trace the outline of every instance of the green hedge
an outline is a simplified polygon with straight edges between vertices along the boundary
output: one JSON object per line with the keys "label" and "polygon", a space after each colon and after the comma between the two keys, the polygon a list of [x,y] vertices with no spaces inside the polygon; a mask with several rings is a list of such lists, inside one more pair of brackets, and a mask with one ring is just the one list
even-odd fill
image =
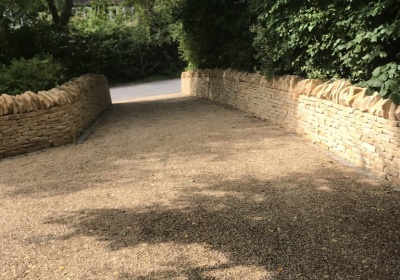
{"label": "green hedge", "polygon": [[[185,66],[179,56],[178,47],[177,43],[172,41],[166,41],[152,39],[148,28],[144,26],[119,25],[113,23],[103,22],[97,29],[86,32],[76,28],[61,37],[57,34],[53,40],[48,40],[51,44],[41,49],[48,49],[55,48],[53,52],[54,56],[61,59],[68,70],[69,76],[76,76],[85,73],[102,73],[112,82],[132,81],[145,78],[154,75],[165,75],[182,70]],[[55,41],[55,47],[51,46]]]}
{"label": "green hedge", "polygon": [[180,3],[176,16],[177,21],[180,21],[182,25],[178,37],[180,40],[180,49],[184,58],[188,63],[190,68],[211,68],[220,67],[222,68],[231,67],[248,70],[252,70],[256,62],[254,58],[255,52],[252,46],[252,35],[249,31],[251,19],[246,1],[196,0],[185,0]]}
{"label": "green hedge", "polygon": [[0,65],[0,94],[4,93],[11,94],[19,94],[28,91],[32,91],[36,92],[42,90],[48,90],[65,81],[65,69],[59,61],[53,59],[52,56],[44,56],[38,57],[38,56],[28,60],[23,59],[17,60],[13,60],[10,65]]}
{"label": "green hedge", "polygon": [[[22,5],[24,1],[18,2],[14,5],[10,4],[12,1],[6,5],[0,4],[0,14],[9,16],[0,19],[0,64],[4,65],[3,69],[13,68],[16,60],[27,64],[34,56],[37,63],[41,56],[49,55],[59,62],[65,70],[65,75],[67,79],[87,73],[101,73],[107,76],[111,83],[128,82],[153,76],[170,76],[184,70],[185,64],[180,57],[177,41],[173,40],[168,24],[172,24],[168,13],[162,12],[154,12],[153,19],[148,18],[138,12],[134,15],[125,13],[122,6],[118,6],[115,14],[111,18],[109,11],[105,8],[109,6],[109,1],[91,1],[91,7],[77,7],[76,15],[72,17],[67,27],[63,28],[53,25],[46,13],[46,4],[42,10],[31,4]],[[3,70],[3,84],[1,88],[11,92],[15,92],[21,89],[17,82],[22,85],[19,76],[12,76],[10,71]],[[58,77],[47,75],[51,84],[58,83]],[[83,17],[83,10],[78,9],[85,9],[85,17]],[[29,64],[26,69],[32,69]],[[34,81],[28,81],[25,83],[34,83]],[[24,76],[29,80],[30,75]],[[44,63],[49,62],[45,58]],[[5,82],[6,78],[11,80]]]}
{"label": "green hedge", "polygon": [[[185,57],[192,66],[201,68],[214,67],[232,67],[240,69],[257,69],[270,76],[274,75],[293,74],[305,77],[326,79],[337,78],[345,78],[375,90],[399,103],[400,95],[400,2],[396,0],[308,0],[304,1],[292,0],[242,0],[238,1],[220,0],[208,0],[204,1],[182,0],[183,4],[180,17],[183,25],[182,46]],[[236,63],[244,51],[250,55],[255,54],[255,60],[244,58],[248,63]],[[254,48],[243,43],[247,40]]]}
{"label": "green hedge", "polygon": [[334,78],[345,77],[356,83],[361,83],[375,90],[379,90],[383,96],[390,97],[398,102],[400,87],[399,75],[400,71],[400,2],[393,0],[380,0],[376,1],[366,0],[341,0],[329,1],[325,0],[307,1],[286,0],[274,1],[251,0],[250,5],[253,14],[257,15],[257,22],[253,29],[255,33],[254,44],[257,51],[257,57],[261,63],[261,70],[269,75],[290,73],[313,78]]}

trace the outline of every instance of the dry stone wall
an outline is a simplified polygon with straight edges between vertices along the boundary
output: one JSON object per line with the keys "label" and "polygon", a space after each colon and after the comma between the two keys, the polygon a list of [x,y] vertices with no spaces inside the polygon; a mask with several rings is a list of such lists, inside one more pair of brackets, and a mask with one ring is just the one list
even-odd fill
{"label": "dry stone wall", "polygon": [[92,74],[73,79],[69,82],[48,91],[42,91],[38,93],[28,92],[16,96],[12,96],[5,94],[0,95],[0,159],[7,157],[74,142],[96,118],[111,106],[111,99],[107,80],[105,76]]}
{"label": "dry stone wall", "polygon": [[216,102],[229,105],[263,119],[268,120],[317,144],[352,162],[361,167],[366,168],[396,184],[400,184],[400,107],[388,100],[384,100],[376,93],[368,96],[365,89],[355,86],[344,80],[339,80],[334,82],[308,79],[303,80],[295,76],[286,76],[269,79],[258,74],[252,74],[227,70],[199,70],[182,73],[182,92],[188,95],[210,99]]}

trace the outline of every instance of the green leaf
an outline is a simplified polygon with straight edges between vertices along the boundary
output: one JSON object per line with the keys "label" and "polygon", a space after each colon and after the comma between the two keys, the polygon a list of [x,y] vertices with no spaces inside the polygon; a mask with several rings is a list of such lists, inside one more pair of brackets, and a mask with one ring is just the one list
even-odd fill
{"label": "green leaf", "polygon": [[378,76],[380,74],[381,68],[382,67],[378,67],[374,69],[372,73],[373,76]]}

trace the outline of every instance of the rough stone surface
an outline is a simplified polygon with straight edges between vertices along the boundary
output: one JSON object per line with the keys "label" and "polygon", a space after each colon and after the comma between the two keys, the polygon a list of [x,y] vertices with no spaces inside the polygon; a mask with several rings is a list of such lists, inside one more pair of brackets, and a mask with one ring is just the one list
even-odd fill
{"label": "rough stone surface", "polygon": [[400,120],[400,106],[398,106],[394,112],[394,114],[397,120]]}
{"label": "rough stone surface", "polygon": [[[389,100],[384,100],[377,92],[370,96],[366,96],[366,90],[362,88],[353,86],[345,81],[326,82],[315,80],[303,80],[290,78],[287,84],[287,77],[283,77],[281,82],[279,77],[274,78],[272,83],[251,83],[251,74],[246,74],[246,81],[237,81],[232,78],[239,73],[230,70],[217,77],[209,72],[198,70],[194,72],[187,72],[182,75],[182,92],[188,95],[210,99],[219,103],[226,104],[255,116],[272,122],[300,135],[351,162],[359,166],[370,170],[394,183],[400,182],[399,172],[394,170],[400,170],[400,106],[396,106]],[[211,70],[220,73],[222,70]]]}
{"label": "rough stone surface", "polygon": [[[0,158],[12,156],[29,152],[47,147],[58,146],[68,143],[72,143],[99,115],[111,106],[111,100],[107,81],[104,76],[94,75],[87,75],[74,79],[70,82],[63,85],[58,88],[47,91],[42,91],[37,94],[29,91],[17,96],[12,96],[5,94],[0,95]],[[37,141],[39,136],[42,141]]]}

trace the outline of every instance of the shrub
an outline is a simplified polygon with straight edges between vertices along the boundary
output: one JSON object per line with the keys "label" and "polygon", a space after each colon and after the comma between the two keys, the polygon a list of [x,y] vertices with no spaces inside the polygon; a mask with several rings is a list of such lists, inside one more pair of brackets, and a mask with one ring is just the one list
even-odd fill
{"label": "shrub", "polygon": [[65,57],[70,54],[66,61],[68,69],[72,70],[72,74],[79,74],[88,72],[105,74],[111,81],[131,81],[147,77],[153,75],[168,74],[183,69],[183,64],[179,57],[177,42],[162,40],[155,40],[150,35],[149,29],[145,26],[119,25],[109,22],[103,22],[97,26],[97,29],[89,32],[84,32],[78,29],[72,31],[70,35],[74,44],[68,44],[59,57]]}
{"label": "shrub", "polygon": [[65,70],[58,61],[54,60],[51,56],[45,56],[41,57],[37,56],[28,60],[23,58],[18,60],[13,60],[9,66],[1,65],[0,72],[0,93],[14,94],[14,95],[22,93],[29,90],[36,92],[42,90],[47,90],[64,81],[64,72]]}
{"label": "shrub", "polygon": [[248,12],[247,1],[231,1],[209,0],[200,1],[194,0],[185,0],[180,6],[176,16],[182,23],[179,34],[180,44],[180,49],[184,58],[189,64],[189,68],[214,68],[218,67],[222,68],[231,67],[244,70],[252,70],[255,64],[254,55],[254,49],[252,46],[252,36],[249,31],[249,27],[252,19]]}
{"label": "shrub", "polygon": [[304,1],[290,0],[207,0],[203,1],[181,0],[179,15],[182,25],[180,36],[181,48],[184,57],[192,68],[232,67],[247,70],[257,69],[269,76],[291,74],[312,78],[328,79],[335,78],[345,78],[379,92],[382,96],[391,98],[395,102],[400,102],[400,68],[400,2],[396,0],[308,0]]}
{"label": "shrub", "polygon": [[[143,19],[144,15],[125,13],[124,6],[117,6],[117,10],[112,16],[106,8],[110,6],[109,1],[101,0],[91,1],[91,7],[83,7],[77,6],[77,13],[66,28],[61,29],[51,24],[45,10],[34,8],[33,4],[26,4],[33,9],[32,15],[25,10],[15,21],[13,17],[4,19],[0,17],[0,63],[9,66],[12,60],[28,59],[43,54],[50,54],[66,68],[65,75],[68,79],[77,76],[88,73],[101,73],[106,75],[110,82],[125,82],[149,77],[155,75],[170,75],[184,69],[184,64],[179,55],[177,42],[173,40],[168,26],[169,18],[167,14],[155,11],[153,21]],[[0,5],[0,14],[7,14],[1,4]],[[152,5],[156,2],[164,3],[164,1],[151,1]],[[85,9],[85,19],[83,15],[83,10],[78,9]],[[13,11],[12,16],[17,11]]]}
{"label": "shrub", "polygon": [[400,58],[400,2],[395,0],[364,1],[360,0],[349,1],[345,0],[330,1],[326,0],[307,1],[285,0],[276,1],[250,0],[251,10],[257,17],[257,22],[252,29],[255,34],[254,45],[257,50],[257,58],[261,64],[261,70],[268,75],[295,74],[312,78],[330,78],[341,77],[349,79],[353,82],[369,86],[378,91],[385,97],[390,97],[396,101],[399,97],[398,67]]}

